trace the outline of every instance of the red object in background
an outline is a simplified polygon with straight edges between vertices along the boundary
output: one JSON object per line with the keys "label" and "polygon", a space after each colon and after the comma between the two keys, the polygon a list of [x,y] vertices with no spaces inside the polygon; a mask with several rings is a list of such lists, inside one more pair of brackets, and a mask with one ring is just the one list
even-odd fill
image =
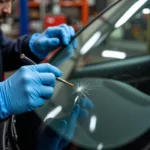
{"label": "red object in background", "polygon": [[58,26],[59,25],[67,22],[67,20],[65,16],[63,15],[46,15],[44,19],[44,28],[46,29],[48,27],[54,26]]}
{"label": "red object in background", "polygon": [[5,74],[3,72],[2,81],[4,81],[6,79]]}

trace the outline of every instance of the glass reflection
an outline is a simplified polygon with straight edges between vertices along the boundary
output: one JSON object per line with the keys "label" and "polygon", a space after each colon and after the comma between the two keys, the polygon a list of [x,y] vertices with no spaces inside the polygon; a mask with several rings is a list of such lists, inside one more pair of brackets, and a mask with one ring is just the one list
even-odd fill
{"label": "glass reflection", "polygon": [[44,120],[44,122],[48,119],[52,118],[52,119],[56,117],[62,110],[62,106],[57,106],[57,107],[53,109],[53,110],[49,112]]}
{"label": "glass reflection", "polygon": [[118,28],[128,21],[144,4],[149,0],[137,0],[139,1],[135,2],[135,4],[129,8],[129,9],[118,21],[115,25],[115,28]]}
{"label": "glass reflection", "polygon": [[90,132],[94,132],[96,128],[97,122],[97,117],[96,116],[92,116],[90,120],[90,124],[89,128]]}
{"label": "glass reflection", "polygon": [[85,45],[81,48],[80,53],[82,55],[86,54],[96,43],[100,37],[101,36],[101,32],[96,32],[85,44]]}
{"label": "glass reflection", "polygon": [[[150,91],[147,89],[150,89],[150,73],[149,58],[144,56],[149,56],[148,47],[149,43],[147,43],[146,37],[147,25],[149,20],[147,16],[142,15],[149,12],[143,8],[150,8],[149,2],[145,0],[123,0],[112,9],[99,18],[86,29],[78,36],[79,46],[73,58],[59,67],[62,71],[64,75],[63,78],[77,86],[74,89],[57,82],[55,95],[54,95],[52,100],[44,107],[43,107],[36,112],[43,119],[50,112],[49,117],[47,116],[46,123],[50,118],[54,117],[54,120],[64,121],[71,124],[70,117],[75,106],[79,106],[79,114],[74,116],[78,116],[69,128],[74,130],[66,130],[65,135],[61,138],[69,139],[69,142],[74,144],[79,149],[95,149],[99,150],[104,149],[116,149],[132,143],[145,132],[148,130],[150,122],[149,118],[150,108],[149,99]],[[51,122],[48,126],[52,129],[56,131],[58,130],[57,126]],[[55,115],[50,115],[57,108],[58,110]],[[68,133],[73,136],[70,138],[66,137]],[[131,15],[127,15],[131,9],[132,9]],[[117,29],[113,27],[116,25]],[[132,148],[138,150],[140,149]]]}
{"label": "glass reflection", "polygon": [[121,59],[125,59],[126,58],[126,54],[123,52],[115,51],[109,50],[105,50],[102,52],[102,56],[105,57],[112,58]]}
{"label": "glass reflection", "polygon": [[103,148],[103,144],[100,143],[97,148],[97,150],[102,150]]}

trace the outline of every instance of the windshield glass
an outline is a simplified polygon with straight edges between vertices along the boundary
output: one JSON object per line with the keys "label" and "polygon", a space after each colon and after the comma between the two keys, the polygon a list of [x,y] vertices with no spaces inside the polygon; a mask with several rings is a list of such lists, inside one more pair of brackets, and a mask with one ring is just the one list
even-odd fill
{"label": "windshield glass", "polygon": [[[148,54],[149,52],[147,45],[148,43],[148,22],[149,16],[146,11],[150,10],[149,9],[149,5],[147,0],[139,1],[129,0],[131,1],[123,1],[121,2],[106,13],[98,19],[79,36],[80,40],[85,44],[81,46],[80,51],[81,56],[83,56],[80,62],[83,66],[90,64],[98,63],[103,62],[109,61],[111,60],[126,59],[130,57]],[[145,5],[146,2],[146,7]],[[119,8],[119,13],[118,11]]]}
{"label": "windshield glass", "polygon": [[[77,147],[83,149],[96,149],[119,148],[130,144],[145,133],[149,128],[150,121],[149,117],[150,111],[150,105],[149,101],[150,97],[150,59],[149,55],[150,51],[150,0],[122,0],[92,23],[77,37],[78,41],[78,48],[72,58],[59,66],[59,69],[62,70],[63,74],[62,78],[70,82],[76,84],[74,88],[70,87],[59,82],[57,83],[52,100],[48,101],[46,105],[35,111],[45,123],[50,117],[52,120],[61,119],[69,115],[75,104],[80,103],[82,98],[88,98],[93,103],[94,108],[89,110],[88,117],[83,119],[82,118],[77,121],[76,130],[71,142],[73,144]],[[48,125],[57,132],[57,127],[49,122]],[[55,64],[57,58],[50,63]]]}

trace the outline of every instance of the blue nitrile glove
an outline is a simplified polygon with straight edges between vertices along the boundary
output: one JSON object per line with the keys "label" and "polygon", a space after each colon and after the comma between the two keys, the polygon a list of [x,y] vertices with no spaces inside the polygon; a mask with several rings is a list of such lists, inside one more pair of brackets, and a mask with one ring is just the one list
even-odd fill
{"label": "blue nitrile glove", "polygon": [[72,42],[71,44],[70,44],[65,48],[64,48],[62,53],[60,53],[56,58],[55,56],[55,60],[52,61],[54,62],[50,62],[53,64],[51,65],[58,66],[62,64],[66,61],[70,59],[73,55],[74,51],[74,47]]}
{"label": "blue nitrile glove", "polygon": [[82,98],[80,105],[78,104],[75,105],[70,116],[63,118],[65,119],[57,120],[59,119],[55,120],[50,119],[46,120],[46,124],[49,124],[50,121],[51,125],[52,129],[51,129],[44,124],[43,125],[41,128],[41,129],[38,141],[37,150],[60,150],[66,147],[71,141],[73,137],[75,132],[77,119],[82,118],[88,117],[88,110],[86,109],[93,109],[94,106],[92,102],[89,100],[85,98],[83,100]]}
{"label": "blue nitrile glove", "polygon": [[81,108],[79,115],[79,118],[83,119],[81,118],[87,118],[89,114],[89,111],[87,110],[90,110],[94,108],[94,105],[92,101],[86,98],[82,98],[79,103]]}
{"label": "blue nitrile glove", "polygon": [[61,71],[55,67],[49,64],[41,64],[39,65],[25,66],[20,68],[18,71],[5,81],[0,83],[0,118],[3,119],[13,114],[18,114],[33,110],[37,107],[44,105],[45,99],[49,99],[53,94],[53,89],[55,85],[56,80],[56,76],[58,77],[62,75]]}
{"label": "blue nitrile glove", "polygon": [[[59,26],[51,27],[47,28],[42,34],[38,33],[33,34],[29,42],[29,46],[31,50],[38,58],[43,59],[51,52],[59,47],[63,45],[68,45],[70,41],[75,34],[73,27],[69,26],[65,25],[67,24],[63,24]],[[69,54],[69,58],[71,57],[74,51],[77,47],[77,40],[74,40],[72,44],[66,50],[67,57],[66,55],[67,59]],[[65,59],[63,58],[62,58],[60,59]]]}

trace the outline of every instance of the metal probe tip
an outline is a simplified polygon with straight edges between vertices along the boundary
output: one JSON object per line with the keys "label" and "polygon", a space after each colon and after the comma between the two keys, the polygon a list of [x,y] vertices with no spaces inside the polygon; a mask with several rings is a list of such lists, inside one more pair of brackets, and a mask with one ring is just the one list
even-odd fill
{"label": "metal probe tip", "polygon": [[74,84],[70,83],[69,85],[73,87],[76,86]]}
{"label": "metal probe tip", "polygon": [[66,84],[72,87],[76,86],[72,83],[68,82],[65,80],[61,78],[57,77],[56,79],[61,82]]}

